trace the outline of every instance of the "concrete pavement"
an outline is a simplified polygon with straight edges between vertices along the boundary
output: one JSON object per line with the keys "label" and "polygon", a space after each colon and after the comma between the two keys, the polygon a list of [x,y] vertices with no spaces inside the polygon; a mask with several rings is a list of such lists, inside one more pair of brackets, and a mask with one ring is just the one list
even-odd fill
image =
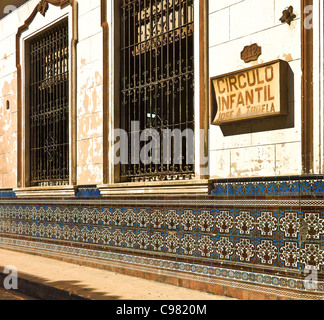
{"label": "concrete pavement", "polygon": [[[5,266],[11,265],[16,267],[18,271],[18,289],[28,295],[37,292],[41,295],[37,298],[48,299],[66,299],[70,298],[75,299],[82,298],[96,300],[236,300],[231,298],[209,294],[198,291],[188,289],[152,281],[140,278],[132,277],[104,270],[87,267],[35,255],[0,249],[0,272],[3,272]],[[0,279],[0,286],[3,287],[3,275]]]}
{"label": "concrete pavement", "polygon": [[34,298],[21,293],[16,290],[8,290],[1,288],[0,289],[0,299],[1,301],[6,300],[14,301],[19,300],[17,301],[24,300],[35,300]]}

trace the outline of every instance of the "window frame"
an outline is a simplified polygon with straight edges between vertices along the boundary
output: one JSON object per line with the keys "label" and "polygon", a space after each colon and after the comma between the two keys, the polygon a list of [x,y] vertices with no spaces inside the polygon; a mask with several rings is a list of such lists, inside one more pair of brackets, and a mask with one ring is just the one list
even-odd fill
{"label": "window frame", "polygon": [[[186,142],[182,141],[181,153],[177,154],[176,145],[172,143],[165,148],[167,140],[164,139],[163,133],[166,129],[179,131],[194,130],[194,63],[193,58],[194,44],[194,0],[181,0],[173,4],[168,1],[167,10],[165,6],[165,0],[147,2],[147,7],[144,9],[138,0],[128,3],[123,3],[123,11],[121,37],[122,48],[120,53],[123,60],[120,70],[123,77],[120,84],[121,107],[120,127],[128,133],[128,160],[136,157],[137,152],[130,147],[131,121],[138,120],[140,136],[145,130],[153,130],[159,133],[159,151],[155,150],[150,163],[143,163],[141,160],[138,164],[122,163],[121,180],[126,182],[147,181],[183,180],[192,180],[194,167],[194,151],[191,147],[194,143],[194,137],[187,133]],[[139,21],[129,21],[130,17],[136,15]],[[168,164],[164,162],[166,156],[170,157]],[[141,141],[139,148],[145,147],[145,143]],[[138,83],[134,83],[133,78],[138,78]],[[136,8],[138,12],[128,11]],[[152,67],[160,70],[153,71]],[[144,17],[151,15],[149,19]],[[132,102],[133,98],[138,102]],[[143,100],[145,95],[147,101]],[[134,27],[134,34],[131,33]],[[158,14],[157,10],[162,10]],[[186,144],[187,149],[183,149]]]}
{"label": "window frame", "polygon": [[[208,58],[208,0],[194,0],[194,61],[194,81],[195,85],[194,92],[195,144],[195,176],[193,180],[187,180],[193,184],[200,180],[205,180],[209,178],[208,147],[209,111],[209,103]],[[107,17],[108,23],[111,27],[109,31],[109,56],[111,57],[109,67],[109,104],[107,113],[109,116],[109,124],[103,122],[108,133],[109,141],[104,150],[107,155],[107,160],[104,164],[107,173],[107,178],[102,187],[111,185],[120,186],[127,184],[136,186],[142,182],[125,182],[121,183],[120,174],[120,164],[114,164],[114,156],[116,151],[114,147],[114,129],[119,129],[119,123],[120,113],[119,109],[120,103],[120,76],[119,72],[120,58],[120,31],[120,0],[112,0],[112,7]],[[156,182],[144,182],[148,184],[156,185]],[[171,184],[175,181],[162,182]]]}
{"label": "window frame", "polygon": [[37,5],[29,17],[19,29],[16,35],[16,55],[17,77],[17,114],[18,122],[17,145],[18,149],[17,154],[18,159],[17,166],[17,187],[21,190],[35,188],[59,190],[60,189],[68,189],[68,186],[50,186],[34,187],[30,185],[29,140],[28,119],[29,101],[28,90],[29,86],[27,74],[30,73],[28,57],[28,41],[33,37],[58,23],[62,22],[65,18],[68,20],[69,67],[69,163],[69,186],[76,186],[76,50],[78,30],[77,21],[78,13],[77,0],[68,1],[64,0],[59,1],[45,0]]}
{"label": "window frame", "polygon": [[[31,73],[35,71],[31,69],[30,54],[30,50],[31,44],[35,41],[41,41],[40,38],[45,33],[50,33],[56,29],[60,26],[67,29],[67,46],[63,48],[66,50],[67,58],[65,64],[66,71],[68,75],[68,84],[69,86],[70,63],[69,42],[68,17],[64,19],[61,19],[57,22],[41,32],[39,32],[26,40],[25,43],[25,54],[26,64],[28,64],[28,74],[26,68],[25,77],[26,81],[25,82],[26,93],[25,97],[26,109],[26,118],[25,137],[29,136],[28,140],[25,145],[26,149],[26,160],[30,163],[37,158],[33,159],[32,152],[32,148],[36,146],[31,145],[31,141],[32,139],[31,135],[30,118],[31,98],[30,93],[31,85],[30,81],[31,77]],[[66,185],[66,181],[61,181],[57,180],[47,181],[51,178],[48,175],[44,181],[41,180],[37,182],[30,181],[30,186],[51,186]],[[43,72],[44,76],[46,77],[44,81],[46,81],[47,76],[54,77],[51,75],[49,75],[50,70],[47,66]],[[69,90],[68,88],[63,97],[68,100],[68,109],[70,105],[69,97],[70,98]],[[67,141],[63,143],[69,145],[69,129],[64,133],[64,134]],[[69,154],[65,160],[68,170],[69,171]],[[27,172],[28,176],[32,176],[32,165],[30,165],[30,169],[28,173]],[[42,59],[51,59],[50,55],[53,53],[50,53]],[[45,147],[45,141],[43,145],[39,145],[39,148],[44,149]],[[47,104],[53,102],[49,97]],[[67,110],[67,117],[69,118],[69,113]],[[69,127],[69,119],[66,125]],[[69,172],[67,178],[69,183]],[[44,159],[39,159],[39,161],[44,161]],[[45,55],[44,51],[41,52]],[[58,51],[54,52],[58,54]],[[58,169],[64,169],[63,167]],[[42,136],[48,138],[50,137]],[[59,61],[62,63],[62,60]],[[55,153],[55,157],[57,156]]]}

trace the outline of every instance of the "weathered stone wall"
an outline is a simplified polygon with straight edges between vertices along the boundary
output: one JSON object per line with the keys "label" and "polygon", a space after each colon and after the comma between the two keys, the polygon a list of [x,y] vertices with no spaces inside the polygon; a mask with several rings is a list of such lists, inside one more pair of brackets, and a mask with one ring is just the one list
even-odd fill
{"label": "weathered stone wall", "polygon": [[32,1],[9,14],[0,21],[0,188],[11,188],[17,186],[17,76],[15,50],[15,42],[17,29],[27,18],[31,9]]}
{"label": "weathered stone wall", "polygon": [[[103,161],[102,136],[102,37],[100,1],[78,1],[78,34],[77,57],[77,184],[91,184],[102,183],[102,165]],[[39,1],[31,0],[12,12],[0,21],[0,97],[1,101],[0,108],[0,188],[12,188],[17,186],[17,80],[16,57],[16,34],[18,29],[32,13]],[[59,9],[51,5],[44,18],[39,13],[32,24],[34,30],[40,29],[54,21],[55,15],[50,13]],[[7,110],[7,100],[10,106]]]}
{"label": "weathered stone wall", "polygon": [[[212,77],[278,59],[286,60],[289,64],[289,115],[283,119],[257,120],[222,127],[212,125],[210,129],[210,177],[215,178],[301,174],[301,90],[300,1],[294,2],[294,12],[297,16],[290,26],[279,21],[282,13],[291,3],[285,0],[266,1],[254,0],[209,0],[209,76]],[[103,35],[101,23],[101,13],[100,0],[78,1],[77,85],[77,163],[77,181],[78,185],[89,184],[101,184],[103,180],[103,58]],[[30,0],[0,21],[0,188],[16,188],[17,172],[17,77],[15,58],[15,37],[18,27],[22,25],[38,3],[38,0]],[[262,54],[257,61],[246,63],[239,57],[244,46],[256,43],[262,47]],[[40,26],[51,22],[52,17],[49,13],[44,17],[39,14],[35,23]],[[112,1],[107,2],[108,27],[113,28],[111,15]],[[109,104],[113,103],[113,98],[109,97]],[[50,4],[49,12],[54,10]],[[9,100],[9,109],[5,108]],[[111,60],[109,66],[114,66]]]}
{"label": "weathered stone wall", "polygon": [[103,97],[102,89],[103,85],[103,38],[101,24],[101,15],[100,1],[79,1],[79,42],[77,48],[77,151],[77,184],[91,184],[102,183],[103,179]]}
{"label": "weathered stone wall", "polygon": [[[233,177],[278,175],[301,174],[301,90],[301,54],[300,25],[300,1],[293,2],[284,0],[267,1],[251,0],[209,1],[209,38],[210,54],[209,67],[210,77],[216,76],[279,59],[288,61],[290,69],[289,73],[288,116],[282,120],[275,118],[268,120],[256,120],[224,127],[211,126],[210,139],[210,171],[211,177]],[[262,47],[262,53],[257,61],[246,63],[241,59],[240,54],[244,47],[256,43]],[[279,22],[283,12],[290,5],[294,5],[294,12],[297,16],[290,26]]]}

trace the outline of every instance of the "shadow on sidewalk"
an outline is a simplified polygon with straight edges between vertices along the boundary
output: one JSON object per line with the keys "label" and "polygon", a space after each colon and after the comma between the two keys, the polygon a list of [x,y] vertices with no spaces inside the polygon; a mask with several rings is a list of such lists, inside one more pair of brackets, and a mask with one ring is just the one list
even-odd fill
{"label": "shadow on sidewalk", "polygon": [[[33,298],[41,300],[119,300],[122,298],[119,296],[107,294],[106,292],[98,292],[93,288],[85,286],[76,280],[66,281],[50,281],[44,278],[33,275],[27,274],[19,271],[18,276],[18,289],[17,291],[22,293]],[[9,274],[0,273],[0,282],[3,286],[4,280]],[[0,266],[0,269],[3,270],[3,266]]]}

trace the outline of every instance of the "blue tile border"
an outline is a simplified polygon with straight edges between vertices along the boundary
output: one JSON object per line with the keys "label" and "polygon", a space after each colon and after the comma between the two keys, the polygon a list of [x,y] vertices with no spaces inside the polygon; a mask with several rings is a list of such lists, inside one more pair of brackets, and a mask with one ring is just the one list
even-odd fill
{"label": "blue tile border", "polygon": [[324,180],[322,176],[309,176],[305,177],[301,176],[294,176],[289,178],[271,177],[266,179],[256,178],[244,179],[243,181],[240,179],[235,180],[231,179],[227,180],[210,180],[210,188],[209,195],[215,197],[242,197],[275,196],[295,196],[306,195],[310,196],[314,195],[319,196],[324,196]]}
{"label": "blue tile border", "polygon": [[5,199],[8,199],[17,198],[16,193],[11,189],[9,190],[0,190],[0,200],[1,198]]}
{"label": "blue tile border", "polygon": [[[117,206],[111,207],[100,204],[96,206],[82,206],[52,205],[0,205],[0,231],[3,235],[34,238],[43,241],[68,241],[77,245],[94,245],[100,248],[117,249],[140,250],[147,255],[166,254],[175,259],[179,257],[199,259],[204,263],[211,259],[216,262],[220,260],[227,263],[235,262],[250,267],[268,268],[277,267],[292,271],[301,270],[306,266],[314,263],[320,271],[324,266],[324,250],[322,240],[324,233],[324,215],[318,211],[310,210],[305,211],[286,209],[259,209],[247,208],[227,209],[207,206],[203,208],[170,206],[157,207]],[[307,224],[309,232],[303,236],[302,229],[303,223]]]}
{"label": "blue tile border", "polygon": [[101,198],[102,196],[100,192],[99,188],[95,187],[97,186],[91,187],[92,186],[89,186],[85,187],[78,187],[76,195],[77,198]]}
{"label": "blue tile border", "polygon": [[[138,256],[113,252],[96,250],[45,243],[17,239],[5,238],[0,237],[0,243],[4,245],[11,245],[17,248],[28,248],[66,254],[74,256],[80,256],[98,259],[105,261],[112,261],[126,263],[128,268],[132,265],[141,265],[152,269],[151,272],[156,272],[156,268],[179,272],[183,272],[198,276],[207,276],[227,280],[243,282],[255,285],[264,285],[281,289],[286,289],[310,293],[324,293],[324,282],[318,281],[314,281],[310,282],[296,278],[279,276],[254,272],[236,270],[192,263],[181,262]],[[311,285],[315,287],[306,287]]]}

